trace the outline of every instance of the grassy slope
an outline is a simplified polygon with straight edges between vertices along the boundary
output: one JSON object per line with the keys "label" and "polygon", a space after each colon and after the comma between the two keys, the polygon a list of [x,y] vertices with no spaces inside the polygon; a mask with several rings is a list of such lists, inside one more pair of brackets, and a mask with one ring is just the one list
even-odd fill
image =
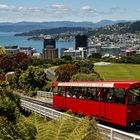
{"label": "grassy slope", "polygon": [[130,64],[112,64],[109,66],[94,66],[95,71],[99,73],[104,80],[140,80],[140,65]]}

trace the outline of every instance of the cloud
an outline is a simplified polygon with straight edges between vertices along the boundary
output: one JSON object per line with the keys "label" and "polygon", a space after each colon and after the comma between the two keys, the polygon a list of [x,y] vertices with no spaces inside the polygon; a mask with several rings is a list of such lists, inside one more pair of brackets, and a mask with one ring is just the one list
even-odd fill
{"label": "cloud", "polygon": [[43,9],[36,7],[30,7],[28,8],[22,7],[21,6],[17,8],[17,11],[22,12],[30,12],[28,13],[35,12],[39,12],[44,11],[45,13],[45,9]]}
{"label": "cloud", "polygon": [[51,6],[47,8],[48,14],[48,15],[51,19],[52,17],[57,19],[57,17],[59,21],[61,19],[59,18],[64,18],[70,16],[72,12],[72,10],[64,5],[65,4],[55,4],[51,5]]}
{"label": "cloud", "polygon": [[62,4],[54,4],[50,6],[53,8],[62,9],[63,9],[66,7]]}
{"label": "cloud", "polygon": [[50,6],[51,10],[60,11],[68,11],[70,9],[65,6],[66,5],[60,4],[53,4],[52,6],[51,4],[51,8]]}
{"label": "cloud", "polygon": [[85,6],[80,7],[80,10],[85,11],[93,11],[93,10],[89,5],[85,5]]}
{"label": "cloud", "polygon": [[80,18],[91,19],[92,16],[92,18],[98,15],[96,14],[98,13],[95,9],[88,5],[83,5],[85,6],[82,6],[78,9],[80,10],[76,10],[78,11],[76,12],[78,17]]}
{"label": "cloud", "polygon": [[[121,11],[125,12],[122,9],[118,7],[113,7],[109,9],[102,11],[97,9],[97,10],[92,7],[89,5],[84,5],[78,8],[70,7],[68,7],[62,3],[54,4],[42,7],[34,6],[19,6],[3,4],[0,3],[0,20],[3,21],[14,21],[14,22],[23,20],[38,21],[57,20],[74,20],[76,21],[81,20],[81,21],[85,20],[89,20],[91,21],[93,19],[102,17],[111,16],[122,12]],[[139,12],[140,10],[140,9],[138,10]]]}
{"label": "cloud", "polygon": [[0,4],[0,11],[11,10],[15,8],[15,6],[3,4]]}
{"label": "cloud", "polygon": [[5,10],[9,9],[9,6],[5,4],[0,4],[0,10]]}

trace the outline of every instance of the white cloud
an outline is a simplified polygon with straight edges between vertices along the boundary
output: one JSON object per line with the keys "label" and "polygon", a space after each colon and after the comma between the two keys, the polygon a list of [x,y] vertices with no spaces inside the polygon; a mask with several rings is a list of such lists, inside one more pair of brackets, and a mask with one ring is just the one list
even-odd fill
{"label": "white cloud", "polygon": [[92,10],[92,9],[89,5],[85,5],[85,6],[80,7],[81,10],[88,11]]}
{"label": "white cloud", "polygon": [[66,7],[62,4],[54,4],[50,6],[53,8],[55,8],[62,9]]}
{"label": "white cloud", "polygon": [[81,9],[79,10],[84,11],[91,12],[95,10],[88,5],[86,5],[79,8]]}
{"label": "white cloud", "polygon": [[57,10],[62,11],[68,11],[69,10],[65,5],[61,4],[55,4],[51,5],[50,9],[51,7],[51,9],[57,11],[55,10],[59,11]]}
{"label": "white cloud", "polygon": [[45,10],[37,7],[28,7],[30,8],[21,7],[21,6],[17,8],[17,11],[22,12],[30,12],[28,13],[35,12],[40,12]]}
{"label": "white cloud", "polygon": [[0,10],[6,10],[10,8],[8,5],[4,4],[0,4]]}

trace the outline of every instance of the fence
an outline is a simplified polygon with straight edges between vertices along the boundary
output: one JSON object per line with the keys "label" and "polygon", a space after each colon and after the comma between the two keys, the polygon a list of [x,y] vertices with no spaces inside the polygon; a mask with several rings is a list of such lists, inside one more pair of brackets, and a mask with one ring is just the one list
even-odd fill
{"label": "fence", "polygon": [[53,93],[51,92],[41,91],[37,91],[37,96],[41,97],[52,98]]}

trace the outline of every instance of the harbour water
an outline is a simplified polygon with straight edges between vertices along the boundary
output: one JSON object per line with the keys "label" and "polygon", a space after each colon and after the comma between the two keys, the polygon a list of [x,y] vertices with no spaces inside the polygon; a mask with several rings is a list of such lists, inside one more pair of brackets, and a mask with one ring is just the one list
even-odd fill
{"label": "harbour water", "polygon": [[[15,36],[13,35],[17,33],[13,32],[0,32],[0,44],[1,46],[14,45],[18,45],[20,47],[31,47],[35,48],[37,52],[42,52],[43,46],[43,41],[41,40],[27,40],[28,37],[26,36]],[[69,42],[63,41],[65,42],[56,41],[56,48],[58,48],[59,50],[59,56],[60,54],[60,49],[62,48],[74,48],[75,44],[74,42]]]}

